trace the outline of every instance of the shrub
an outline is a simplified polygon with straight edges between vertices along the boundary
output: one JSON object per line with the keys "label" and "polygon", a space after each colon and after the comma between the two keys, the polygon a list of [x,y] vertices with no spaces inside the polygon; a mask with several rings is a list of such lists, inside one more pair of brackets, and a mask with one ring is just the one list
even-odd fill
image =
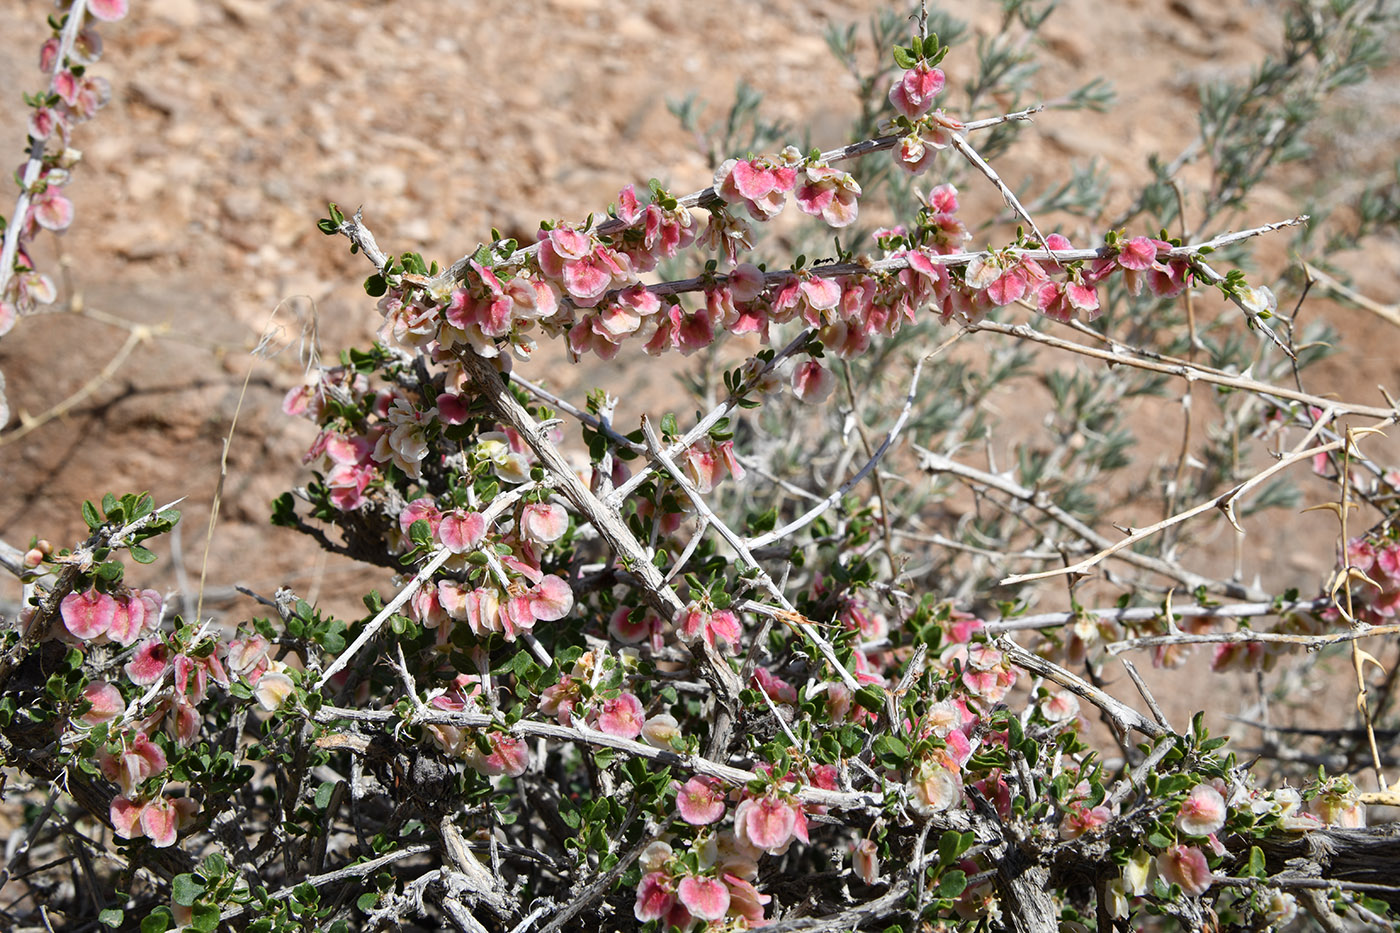
{"label": "shrub", "polygon": [[[1032,94],[1029,44],[1051,7],[1007,0],[1002,32],[969,53],[950,15],[876,19],[870,35],[886,61],[866,63],[853,29],[828,36],[862,94],[854,143],[826,151],[779,144],[753,93],[742,94],[713,139],[714,185],[689,195],[627,184],[604,214],[544,222],[531,245],[499,235],[445,268],[414,253],[385,254],[362,217],[332,205],[319,227],[371,261],[365,287],[384,319],[378,342],[309,369],[283,410],[316,423],[312,481],[275,501],[272,522],[397,575],[393,594],[368,593],[362,618],[341,620],[283,588],[256,619],[181,617],[139,577],[181,515],[141,493],[81,504],[90,535],[71,548],[8,549],[5,566],[29,584],[0,656],[0,755],[36,802],[3,877],[26,888],[6,912],[34,929],[60,911],[67,928],[305,930],[447,925],[463,930],[667,929],[1125,928],[1129,922],[1260,929],[1288,925],[1302,909],[1323,927],[1388,922],[1397,899],[1394,833],[1365,827],[1369,808],[1395,805],[1380,747],[1394,679],[1367,680],[1400,590],[1394,475],[1367,457],[1368,435],[1395,420],[1394,407],[1350,403],[1304,386],[1325,336],[1297,319],[1312,279],[1269,287],[1240,272],[1254,238],[1303,226],[1303,216],[1229,232],[1217,225],[1276,164],[1296,156],[1328,92],[1366,76],[1394,23],[1379,4],[1297,5],[1281,59],[1202,100],[1201,141],[1213,178],[1187,229],[1173,161],[1096,240],[1077,229],[1098,216],[1102,191],[1085,171],[1024,203],[989,165],[1037,109],[992,110]],[[1126,655],[1139,650],[1173,668],[1207,645],[1213,670],[1275,671],[1332,646],[1353,665],[1359,728],[1324,736],[1360,753],[1331,771],[1278,743],[1244,762],[1196,716],[1174,724]],[[23,247],[28,237],[69,223],[67,136],[109,93],[85,77],[80,56],[100,47],[82,18],[119,19],[127,4],[78,0],[52,22],[48,91],[31,99],[30,156],[4,258],[5,327],[57,292]],[[1217,512],[1235,529],[1253,511],[1301,502],[1285,472],[1302,463],[1332,482],[1339,560],[1329,581],[1275,591],[1226,572],[1191,520]],[[658,409],[627,432],[603,389],[575,402],[556,396],[530,365],[545,337],[577,360],[696,357],[692,419]],[[1174,468],[1156,476],[1130,459],[1179,408],[1186,416]],[[1328,259],[1395,214],[1395,199],[1378,188],[1363,199],[1355,238],[1328,244]],[[1043,417],[1043,432],[1022,438],[994,416],[994,394]],[[974,184],[998,192],[1006,217],[970,218],[961,201]],[[1095,83],[1062,102],[1079,109],[1108,103]],[[76,857],[82,886],[40,885]],[[1109,690],[1125,676],[1148,712]],[[25,868],[41,841],[63,857]],[[1207,408],[1208,431],[1192,430],[1192,401]],[[811,218],[765,237],[768,221]],[[1143,527],[1098,530],[1119,514]],[[701,133],[693,101],[677,114]]]}

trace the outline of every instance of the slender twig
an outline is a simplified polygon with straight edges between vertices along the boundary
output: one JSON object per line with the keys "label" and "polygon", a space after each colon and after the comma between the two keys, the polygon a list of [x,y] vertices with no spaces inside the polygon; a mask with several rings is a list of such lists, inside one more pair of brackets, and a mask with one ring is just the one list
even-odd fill
{"label": "slender twig", "polygon": [[[1116,622],[1141,622],[1161,618],[1164,610],[1156,607],[1142,607],[1120,608],[1090,608],[1077,612],[1069,611],[1010,617],[985,622],[984,630],[992,635],[1015,631],[1051,628],[1071,623],[1085,616]],[[1172,615],[1184,618],[1245,618],[1263,616],[1283,616],[1299,612],[1318,613],[1331,606],[1331,599],[1320,597],[1310,600],[1242,603],[1206,606],[1172,606]]]}
{"label": "slender twig", "polygon": [[846,686],[852,691],[859,690],[859,684],[837,655],[833,647],[804,616],[797,611],[753,555],[744,540],[715,515],[694,485],[667,455],[661,449],[660,441],[646,416],[642,420],[643,430],[652,454],[712,528],[734,549],[746,566],[751,569],[759,584],[777,600],[783,611],[782,621],[796,628],[815,645]]}
{"label": "slender twig", "polygon": [[1331,407],[1336,416],[1355,414],[1394,422],[1400,419],[1400,414],[1392,407],[1380,407],[1351,402],[1342,402],[1243,377],[1222,375],[1203,367],[1181,362],[1165,363],[1135,358],[1124,353],[1101,350],[1038,331],[1026,324],[1011,325],[985,320],[965,325],[969,331],[996,333],[1034,342],[1103,361],[1113,366],[1124,365],[1145,370],[1285,399],[1324,409]]}
{"label": "slender twig", "polygon": [[1224,493],[1185,511],[1141,529],[1134,530],[1122,539],[1113,543],[1087,558],[1068,566],[1026,574],[1013,575],[1000,581],[1000,585],[1013,585],[1057,576],[1082,574],[1108,557],[1154,535],[1162,530],[1213,510],[1221,510],[1237,531],[1241,530],[1233,514],[1234,501],[1275,474],[1299,462],[1309,460],[1317,454],[1340,448],[1346,445],[1345,440],[1303,449],[1287,456]]}
{"label": "slender twig", "polygon": [[[423,844],[398,850],[371,860],[301,880],[295,885],[286,887],[268,895],[268,900],[273,902],[289,899],[296,888],[302,884],[309,884],[317,888],[343,881],[370,875],[389,865],[431,852],[434,846]],[[235,906],[220,913],[220,921],[226,921],[239,916],[250,910],[257,909],[255,904]]]}
{"label": "slender twig", "polygon": [[1004,634],[996,639],[993,644],[1002,651],[1012,663],[1032,673],[1052,681],[1101,709],[1125,733],[1133,729],[1154,739],[1169,734],[1167,729],[1069,671],[1021,647]]}
{"label": "slender twig", "polygon": [[1185,644],[1240,644],[1257,643],[1290,645],[1312,650],[1335,644],[1354,643],[1365,638],[1400,634],[1400,624],[1372,626],[1362,624],[1346,631],[1319,635],[1305,635],[1277,632],[1261,632],[1245,629],[1229,632],[1203,633],[1187,633],[1147,636],[1110,643],[1105,649],[1112,656],[1130,651]]}
{"label": "slender twig", "polygon": [[750,548],[757,549],[787,537],[810,524],[837,503],[875,468],[895,441],[911,413],[924,363],[934,358],[962,337],[967,331],[960,331],[918,360],[910,380],[910,386],[900,413],[878,449],[874,451],[861,469],[838,488],[798,518],[777,529],[750,539],[747,544]]}
{"label": "slender twig", "polygon": [[[1096,547],[1107,548],[1113,543],[1055,504],[1046,491],[1028,489],[1003,476],[975,469],[914,444],[914,449],[921,455],[920,468],[931,473],[951,473],[977,484],[1000,491],[1043,512],[1056,522]],[[1219,581],[1194,573],[1167,561],[1133,551],[1113,553],[1115,558],[1177,581],[1193,589],[1203,586],[1210,592],[1223,592],[1233,597],[1254,600],[1267,600],[1269,594],[1233,581]]]}

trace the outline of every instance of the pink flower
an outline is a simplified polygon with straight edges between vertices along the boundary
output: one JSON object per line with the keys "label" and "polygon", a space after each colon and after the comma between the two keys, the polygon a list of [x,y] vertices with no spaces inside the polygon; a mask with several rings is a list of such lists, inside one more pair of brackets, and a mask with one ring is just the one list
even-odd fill
{"label": "pink flower", "polygon": [[399,524],[403,533],[407,535],[412,524],[419,520],[427,521],[433,536],[437,536],[442,518],[442,514],[431,497],[425,496],[408,503],[400,513],[399,518]]}
{"label": "pink flower", "polygon": [[88,0],[88,10],[97,19],[105,21],[117,21],[126,16],[128,11],[128,0]]}
{"label": "pink flower", "polygon": [[443,515],[438,528],[437,535],[445,547],[455,553],[462,553],[471,549],[479,543],[485,534],[486,526],[484,518],[478,513],[456,509]]}
{"label": "pink flower", "polygon": [[1176,820],[1177,828],[1188,835],[1208,836],[1223,827],[1227,811],[1224,799],[1218,790],[1208,784],[1201,784],[1193,788],[1190,794],[1182,804]]}
{"label": "pink flower", "polygon": [[922,760],[906,784],[911,803],[915,809],[924,814],[932,814],[950,809],[962,802],[963,794],[962,781],[952,761],[935,754]]}
{"label": "pink flower", "polygon": [[803,169],[804,180],[797,188],[795,198],[799,209],[810,215],[820,217],[833,227],[844,227],[854,222],[858,215],[858,199],[862,192],[860,187],[851,174],[825,165],[810,165]]}
{"label": "pink flower", "polygon": [[253,693],[261,708],[269,712],[274,712],[282,707],[295,691],[295,684],[288,674],[279,670],[268,670],[258,677]]}
{"label": "pink flower", "polygon": [[913,121],[929,110],[935,97],[940,93],[945,84],[945,76],[941,69],[931,66],[924,62],[919,62],[915,67],[905,72],[891,87],[888,97],[892,105],[903,115]]}
{"label": "pink flower", "polygon": [[1147,270],[1156,261],[1157,249],[1156,243],[1151,238],[1140,236],[1131,239],[1120,247],[1118,258],[1118,264],[1125,269],[1137,271]]}
{"label": "pink flower", "polygon": [[712,646],[718,647],[723,646],[726,650],[733,651],[737,650],[741,629],[737,617],[730,610],[706,611],[697,604],[692,604],[683,618],[678,634],[682,641],[689,643],[702,638]]}
{"label": "pink flower", "polygon": [[1203,852],[1198,848],[1179,844],[1170,847],[1157,857],[1157,868],[1161,877],[1170,884],[1178,884],[1187,895],[1198,896],[1206,892],[1214,882],[1214,875]]}
{"label": "pink flower", "polygon": [[558,575],[548,575],[543,578],[530,594],[532,614],[537,621],[555,621],[562,618],[572,609],[574,601],[573,592],[568,583]]}
{"label": "pink flower", "polygon": [[113,798],[109,810],[109,816],[115,833],[118,837],[126,839],[140,838],[145,834],[140,822],[142,807],[124,796],[119,795]]}
{"label": "pink flower", "polygon": [[707,436],[693,445],[683,455],[683,464],[691,480],[701,494],[709,493],[727,472],[737,480],[741,480],[746,473],[734,453],[732,440],[716,443]]}
{"label": "pink flower", "polygon": [[751,882],[729,872],[723,872],[723,879],[729,890],[730,900],[728,912],[732,915],[744,918],[753,928],[763,925],[765,921],[763,908],[771,901],[771,897],[760,893]]}
{"label": "pink flower", "polygon": [[753,675],[760,687],[770,698],[779,703],[793,704],[797,703],[797,693],[795,688],[789,683],[773,674],[761,666],[756,666]]}
{"label": "pink flower", "polygon": [[152,638],[141,644],[132,658],[124,667],[127,676],[135,685],[148,686],[155,683],[163,677],[170,663],[171,652],[167,645],[159,638]]}
{"label": "pink flower", "polygon": [[105,635],[112,624],[117,608],[116,600],[111,596],[92,589],[83,593],[71,593],[60,602],[60,613],[66,629],[77,638],[85,640],[95,639]]}
{"label": "pink flower", "polygon": [[835,376],[815,360],[808,360],[795,367],[792,376],[792,386],[794,394],[801,401],[808,404],[821,404],[828,399],[835,387]]}
{"label": "pink flower", "polygon": [[120,692],[114,685],[101,681],[95,681],[84,688],[84,698],[91,704],[91,708],[81,716],[83,722],[93,726],[106,722],[110,722],[124,715],[126,711],[126,704]]}
{"label": "pink flower", "polygon": [[124,647],[132,646],[144,631],[147,612],[147,603],[136,593],[123,600],[114,600],[115,606],[107,633],[108,638]]}
{"label": "pink flower", "polygon": [[157,848],[168,847],[174,844],[177,838],[179,819],[179,812],[173,803],[163,796],[156,796],[143,807],[140,814],[140,825],[145,835],[152,840],[152,844]]}
{"label": "pink flower", "polygon": [[663,871],[653,871],[643,876],[639,884],[633,913],[638,921],[645,922],[661,919],[667,916],[677,904],[671,877]]}
{"label": "pink flower", "polygon": [[488,733],[486,737],[492,751],[483,754],[474,743],[470,743],[465,758],[466,763],[479,773],[487,776],[506,775],[516,778],[525,773],[529,764],[528,748],[523,740],[517,737],[502,733]]}
{"label": "pink flower", "polygon": [[760,158],[746,161],[731,159],[724,162],[714,175],[714,188],[717,195],[728,204],[743,203],[754,220],[767,221],[781,212],[785,204],[785,194],[795,186],[797,175],[795,167]]}
{"label": "pink flower", "polygon": [[879,863],[878,848],[875,842],[868,838],[864,838],[856,845],[852,855],[853,871],[860,880],[866,884],[873,884],[879,878]]}
{"label": "pink flower", "polygon": [[775,853],[787,846],[793,837],[797,826],[797,810],[791,802],[771,793],[760,798],[747,799],[741,802],[736,810],[735,818],[736,834],[757,848]]}
{"label": "pink flower", "polygon": [[530,539],[542,544],[552,543],[564,534],[568,526],[568,514],[562,506],[552,503],[533,503],[525,506],[521,513],[520,524],[521,532]]}
{"label": "pink flower", "polygon": [[618,697],[603,700],[597,719],[597,726],[601,731],[618,737],[630,739],[637,737],[641,733],[644,717],[643,707],[636,696],[624,691]]}
{"label": "pink flower", "polygon": [[642,728],[642,739],[654,747],[670,749],[683,737],[676,718],[668,714],[662,713],[648,718]]}
{"label": "pink flower", "polygon": [[713,781],[696,775],[678,788],[677,799],[677,811],[685,822],[691,825],[707,825],[719,821],[726,813],[725,795],[716,788]]}
{"label": "pink flower", "polygon": [[626,606],[619,606],[612,614],[609,621],[608,631],[610,635],[625,644],[637,644],[643,642],[659,627],[660,619],[651,609],[636,609]]}
{"label": "pink flower", "polygon": [[105,777],[119,784],[128,797],[146,780],[164,771],[167,765],[167,759],[159,746],[153,743],[142,732],[137,734],[116,758],[109,756],[100,759],[99,764]]}
{"label": "pink flower", "polygon": [[251,634],[245,639],[232,639],[227,644],[227,667],[235,676],[244,677],[250,682],[256,682],[258,674],[267,669],[269,664],[270,641],[258,634]]}
{"label": "pink flower", "polygon": [[1102,805],[1091,808],[1075,805],[1070,805],[1061,823],[1059,832],[1061,839],[1069,840],[1078,838],[1083,835],[1096,832],[1109,822],[1112,814],[1108,807]]}
{"label": "pink flower", "polygon": [[687,875],[679,882],[678,893],[680,902],[694,917],[703,920],[717,920],[723,918],[729,909],[730,901],[730,892],[722,881],[713,877]]}

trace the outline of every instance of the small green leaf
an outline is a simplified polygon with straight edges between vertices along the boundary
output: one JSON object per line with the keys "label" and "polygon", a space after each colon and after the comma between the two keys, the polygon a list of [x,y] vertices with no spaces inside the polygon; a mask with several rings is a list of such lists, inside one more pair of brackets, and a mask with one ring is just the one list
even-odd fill
{"label": "small green leaf", "polygon": [[124,918],[124,914],[123,910],[116,908],[108,908],[99,911],[98,921],[101,925],[113,928],[121,926]]}
{"label": "small green leaf", "polygon": [[193,915],[188,928],[198,933],[213,933],[218,928],[221,916],[221,911],[217,905],[205,903],[196,905],[193,911]]}
{"label": "small green leaf", "polygon": [[187,907],[192,906],[205,889],[203,884],[195,880],[194,875],[189,873],[184,873],[174,876],[171,887],[173,900],[176,905]]}
{"label": "small green leaf", "polygon": [[966,873],[959,869],[952,869],[943,873],[939,880],[938,887],[938,895],[943,898],[955,898],[962,894],[967,885]]}
{"label": "small green leaf", "polygon": [[948,830],[942,834],[939,843],[939,854],[940,864],[947,865],[952,863],[960,853],[961,835],[957,830]]}
{"label": "small green leaf", "polygon": [[101,527],[104,523],[100,517],[94,505],[90,501],[84,500],[81,508],[83,517],[85,522],[91,530],[95,530]]}
{"label": "small green leaf", "polygon": [[857,705],[872,712],[878,712],[882,710],[884,705],[884,692],[878,685],[868,684],[857,691],[854,698]]}
{"label": "small green leaf", "polygon": [[131,545],[128,550],[133,560],[140,564],[148,564],[153,563],[158,559],[156,554],[150,550],[142,546],[136,545]]}
{"label": "small green leaf", "polygon": [[173,916],[169,909],[163,906],[155,908],[152,913],[142,920],[140,927],[141,933],[164,933],[173,926]]}

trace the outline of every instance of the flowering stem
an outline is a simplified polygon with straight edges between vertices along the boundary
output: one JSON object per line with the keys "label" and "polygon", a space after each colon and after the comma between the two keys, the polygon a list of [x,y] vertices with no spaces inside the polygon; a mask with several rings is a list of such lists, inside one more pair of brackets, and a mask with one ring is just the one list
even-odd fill
{"label": "flowering stem", "polygon": [[[0,250],[0,296],[4,293],[13,275],[13,268],[18,249],[20,233],[25,226],[31,198],[31,190],[42,171],[47,140],[35,140],[30,147],[29,157],[21,172],[21,189]],[[49,93],[55,93],[55,82],[75,43],[85,17],[87,0],[74,0],[67,14],[68,18],[61,33],[49,87]]]}

